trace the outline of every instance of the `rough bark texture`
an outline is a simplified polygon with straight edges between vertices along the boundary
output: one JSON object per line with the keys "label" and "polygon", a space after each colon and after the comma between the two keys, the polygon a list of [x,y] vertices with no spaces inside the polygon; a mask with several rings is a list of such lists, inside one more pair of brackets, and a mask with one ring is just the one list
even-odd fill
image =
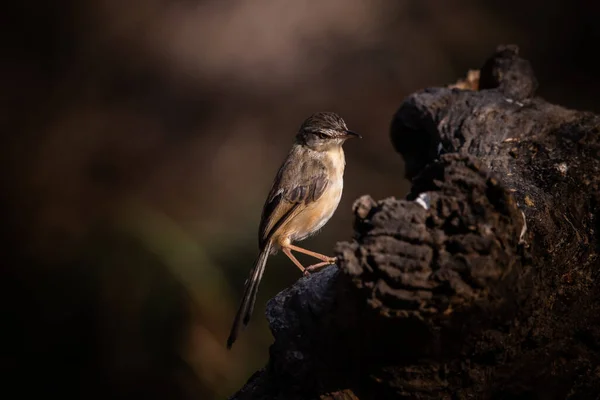
{"label": "rough bark texture", "polygon": [[366,195],[355,202],[355,241],[338,245],[339,268],[334,266],[301,280],[269,301],[267,315],[275,339],[267,367],[256,373],[232,399],[443,399],[597,399],[600,395],[600,270],[598,257],[600,224],[600,116],[566,109],[534,96],[537,83],[530,64],[519,57],[516,46],[502,46],[481,68],[478,82],[469,82],[470,91],[454,87],[425,89],[408,97],[391,121],[391,143],[405,159],[407,177],[412,180],[412,190],[405,200],[390,198],[377,202]]}

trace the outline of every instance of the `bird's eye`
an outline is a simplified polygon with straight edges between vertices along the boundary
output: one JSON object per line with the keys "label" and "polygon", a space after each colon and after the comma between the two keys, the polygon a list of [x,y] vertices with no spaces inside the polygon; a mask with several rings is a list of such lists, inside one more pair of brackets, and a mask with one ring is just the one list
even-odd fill
{"label": "bird's eye", "polygon": [[325,133],[321,132],[317,132],[316,134],[319,138],[323,139],[327,138],[327,135]]}

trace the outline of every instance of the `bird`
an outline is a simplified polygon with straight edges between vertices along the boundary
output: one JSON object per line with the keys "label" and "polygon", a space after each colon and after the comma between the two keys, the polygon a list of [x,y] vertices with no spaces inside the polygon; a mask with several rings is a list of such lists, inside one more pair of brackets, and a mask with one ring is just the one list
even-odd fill
{"label": "bird", "polygon": [[[258,236],[259,254],[246,281],[243,295],[227,341],[227,348],[231,349],[238,336],[241,326],[247,326],[253,311],[260,282],[263,276],[268,258],[281,250],[300,270],[305,276],[327,265],[335,264],[337,259],[299,247],[293,244],[317,233],[331,218],[338,206],[342,195],[345,164],[345,156],[342,146],[347,139],[363,137],[359,134],[348,129],[344,120],[335,112],[316,112],[304,120],[297,133],[292,147],[277,173],[262,210]],[[305,268],[291,251],[303,253],[320,261]]]}

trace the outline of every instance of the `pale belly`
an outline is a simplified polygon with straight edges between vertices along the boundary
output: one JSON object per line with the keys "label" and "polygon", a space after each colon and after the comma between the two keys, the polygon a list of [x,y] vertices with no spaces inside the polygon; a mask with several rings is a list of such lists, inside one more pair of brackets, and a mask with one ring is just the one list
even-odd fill
{"label": "pale belly", "polygon": [[293,223],[295,228],[290,238],[291,242],[300,241],[318,232],[332,217],[338,206],[342,195],[343,187],[343,180],[340,178],[330,185],[322,196],[316,202],[312,203],[304,210],[294,218]]}

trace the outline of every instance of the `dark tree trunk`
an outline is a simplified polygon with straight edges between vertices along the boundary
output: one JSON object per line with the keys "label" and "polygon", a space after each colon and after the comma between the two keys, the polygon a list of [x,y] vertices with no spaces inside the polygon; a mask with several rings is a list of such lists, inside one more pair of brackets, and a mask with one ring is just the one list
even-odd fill
{"label": "dark tree trunk", "polygon": [[533,96],[538,85],[528,62],[520,58],[515,46],[501,47],[470,80],[450,87],[427,89],[407,97],[390,124],[392,144],[405,159],[407,176],[412,182],[412,190],[405,200],[390,198],[376,202],[367,195],[355,201],[355,242],[337,244],[338,265],[301,280],[269,301],[266,312],[275,338],[267,367],[257,372],[233,399],[443,399],[597,399],[600,395],[600,269],[598,260],[600,223],[600,117],[591,113],[569,110]]}

